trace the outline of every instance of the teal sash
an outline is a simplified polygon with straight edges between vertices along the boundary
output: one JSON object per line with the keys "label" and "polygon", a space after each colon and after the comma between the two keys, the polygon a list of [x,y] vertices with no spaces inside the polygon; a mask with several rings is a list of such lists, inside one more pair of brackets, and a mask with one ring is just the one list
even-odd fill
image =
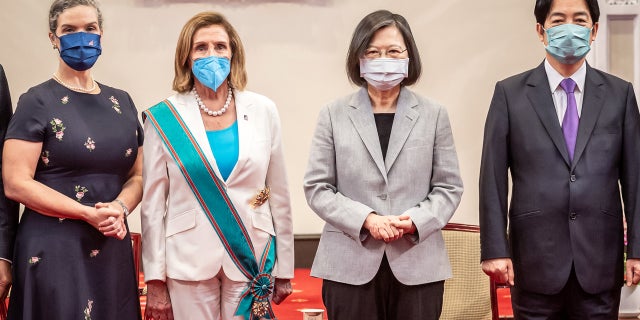
{"label": "teal sash", "polygon": [[271,236],[259,262],[256,258],[254,248],[246,229],[241,220],[220,179],[215,173],[198,144],[183,120],[169,101],[164,100],[143,113],[151,123],[175,161],[208,219],[232,260],[238,268],[250,281],[248,287],[243,293],[235,315],[242,316],[247,320],[251,320],[263,318],[270,319],[275,319],[270,302],[269,297],[273,290],[271,275],[275,262],[275,239]]}

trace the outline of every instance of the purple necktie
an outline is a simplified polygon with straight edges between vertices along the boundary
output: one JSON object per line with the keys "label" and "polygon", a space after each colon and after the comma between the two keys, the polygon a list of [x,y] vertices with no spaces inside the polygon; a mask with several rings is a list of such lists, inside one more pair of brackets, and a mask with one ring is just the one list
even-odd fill
{"label": "purple necktie", "polygon": [[579,120],[577,105],[574,93],[574,91],[576,84],[570,77],[562,81],[560,85],[567,95],[567,107],[562,124],[562,128],[565,141],[569,154],[569,159],[573,161],[574,152],[577,136]]}

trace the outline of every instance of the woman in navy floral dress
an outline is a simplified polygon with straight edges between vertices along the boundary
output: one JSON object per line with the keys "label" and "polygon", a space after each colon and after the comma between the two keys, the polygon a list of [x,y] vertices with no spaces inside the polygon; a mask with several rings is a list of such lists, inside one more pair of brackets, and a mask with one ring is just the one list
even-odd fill
{"label": "woman in navy floral dress", "polygon": [[34,87],[21,96],[7,132],[2,166],[7,196],[24,204],[25,209],[18,227],[13,260],[13,285],[9,307],[9,319],[86,320],[124,320],[141,318],[130,236],[126,222],[126,214],[138,204],[141,198],[141,149],[143,137],[135,106],[126,92],[95,82],[91,75],[91,68],[101,52],[102,16],[93,0],[55,0],[50,9],[50,39],[55,49],[60,51],[59,67],[52,79]]}

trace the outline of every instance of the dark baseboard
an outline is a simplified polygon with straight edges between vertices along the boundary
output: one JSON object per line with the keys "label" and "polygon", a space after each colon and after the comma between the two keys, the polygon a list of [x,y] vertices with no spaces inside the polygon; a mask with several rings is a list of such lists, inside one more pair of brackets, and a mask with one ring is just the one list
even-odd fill
{"label": "dark baseboard", "polygon": [[298,235],[294,235],[295,268],[310,268],[313,262],[316,253],[320,238],[320,234],[302,234]]}

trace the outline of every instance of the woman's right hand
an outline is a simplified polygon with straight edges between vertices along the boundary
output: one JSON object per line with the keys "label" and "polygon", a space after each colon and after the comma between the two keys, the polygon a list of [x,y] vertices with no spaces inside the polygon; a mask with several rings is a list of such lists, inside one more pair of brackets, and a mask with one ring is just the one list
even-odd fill
{"label": "woman's right hand", "polygon": [[[101,230],[107,225],[113,226],[112,229],[116,229],[119,224],[119,220],[122,220],[122,213],[116,209],[101,206],[101,205],[97,203],[95,207],[87,207],[88,213],[84,216],[86,216],[85,221],[88,223],[101,233],[106,234]],[[121,239],[116,233],[111,236]]]}
{"label": "woman's right hand", "polygon": [[174,320],[171,302],[167,286],[165,282],[158,280],[152,280],[147,282],[147,301],[144,318],[146,320]]}
{"label": "woman's right hand", "polygon": [[394,216],[382,216],[375,214],[377,213],[371,212],[367,217],[364,223],[363,227],[368,230],[374,239],[378,240],[382,240],[388,243],[397,240],[403,236],[403,229],[396,228],[393,224],[398,221],[398,217]]}
{"label": "woman's right hand", "polygon": [[112,214],[118,212],[117,216],[110,216],[105,220],[98,225],[99,229],[98,230],[106,236],[114,237],[121,240],[125,237],[127,233],[127,229],[124,220],[125,216],[124,215],[125,213],[121,211],[120,207],[113,206],[113,203],[106,203],[99,202],[95,206],[99,213],[106,214]]}

